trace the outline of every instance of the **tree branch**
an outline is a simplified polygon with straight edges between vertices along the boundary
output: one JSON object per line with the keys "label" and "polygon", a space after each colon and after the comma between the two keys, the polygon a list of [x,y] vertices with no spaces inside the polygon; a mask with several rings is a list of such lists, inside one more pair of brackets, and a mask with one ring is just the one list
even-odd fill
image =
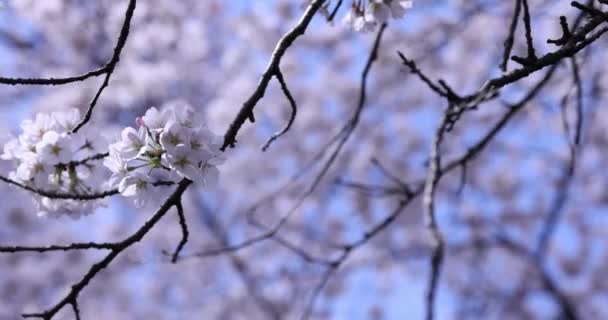
{"label": "tree branch", "polygon": [[272,77],[276,75],[279,69],[281,60],[287,50],[294,42],[298,37],[304,34],[314,15],[318,11],[325,0],[314,0],[307,8],[300,20],[292,29],[279,40],[272,54],[271,59],[266,69],[262,75],[256,88],[252,95],[248,98],[241,108],[236,117],[231,124],[225,135],[223,144],[220,150],[225,151],[227,147],[234,147],[237,141],[236,139],[238,131],[248,118],[252,122],[256,122],[253,111],[258,102],[261,100]]}
{"label": "tree branch", "polygon": [[295,119],[297,112],[297,106],[296,102],[291,93],[284,79],[282,72],[279,70],[277,70],[275,75],[280,84],[281,88],[289,103],[291,108],[290,118],[289,118],[288,122],[284,128],[278,132],[275,133],[266,143],[261,150],[266,151],[272,142],[280,137],[286,133],[291,127]]}
{"label": "tree branch", "polygon": [[172,207],[179,203],[184,192],[192,182],[185,179],[181,181],[176,189],[159,208],[146,223],[130,236],[116,244],[116,246],[111,248],[109,253],[100,261],[92,265],[82,278],[70,288],[69,293],[60,301],[50,308],[40,313],[25,313],[21,316],[25,318],[40,318],[46,320],[50,320],[62,309],[67,305],[74,305],[77,301],[79,295],[95,276],[108,267],[113,260],[125,250],[141,240],[158,222],[168,211]]}
{"label": "tree branch", "polygon": [[115,195],[119,193],[118,189],[113,189],[96,193],[85,194],[71,193],[66,193],[47,190],[42,189],[26,185],[1,175],[0,176],[0,180],[10,185],[13,185],[22,189],[29,191],[38,195],[52,199],[69,199],[83,201],[97,200],[100,199]]}
{"label": "tree branch", "polygon": [[188,227],[184,213],[182,205],[180,199],[175,205],[178,214],[179,222],[182,232],[182,238],[179,243],[172,256],[172,263],[176,263],[179,257],[179,254],[187,242],[188,241],[189,233]]}
{"label": "tree branch", "polygon": [[0,84],[15,85],[62,85],[85,80],[92,77],[100,76],[105,74],[105,77],[100,87],[97,91],[88,108],[84,116],[78,124],[70,132],[75,133],[90,120],[93,111],[102,93],[107,86],[114,70],[120,59],[120,55],[126,43],[128,36],[131,22],[136,5],[136,0],[130,0],[125,13],[125,18],[119,34],[117,42],[114,48],[112,56],[105,66],[99,69],[88,72],[82,75],[62,78],[12,78],[0,77]]}
{"label": "tree branch", "polygon": [[102,84],[91,101],[87,110],[84,116],[78,124],[70,132],[75,133],[87,123],[90,119],[93,111],[102,93],[109,83],[109,81],[114,70],[120,59],[120,55],[126,43],[129,34],[131,22],[136,6],[136,0],[130,0],[125,14],[125,18],[118,39],[116,46],[115,46],[113,55],[106,66],[107,68],[106,75]]}
{"label": "tree branch", "polygon": [[500,67],[503,72],[506,72],[509,59],[513,46],[515,37],[515,33],[517,29],[517,22],[519,18],[521,10],[521,4],[522,0],[515,0],[515,6],[514,11],[509,30],[508,36],[504,43],[505,48],[503,54],[502,63],[501,61]]}

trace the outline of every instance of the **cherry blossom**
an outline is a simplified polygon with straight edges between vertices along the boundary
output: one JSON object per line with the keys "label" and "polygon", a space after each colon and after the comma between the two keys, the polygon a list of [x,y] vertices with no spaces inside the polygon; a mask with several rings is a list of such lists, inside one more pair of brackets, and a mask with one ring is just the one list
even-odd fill
{"label": "cherry blossom", "polygon": [[399,19],[403,17],[408,9],[412,8],[413,4],[413,0],[388,0],[386,3],[389,5],[393,19]]}
{"label": "cherry blossom", "polygon": [[[77,296],[82,319],[163,318],[246,319],[423,318],[427,303],[432,245],[421,194],[434,162],[430,154],[440,117],[495,76],[545,64],[546,59],[512,61],[511,56],[527,56],[526,11],[532,16],[530,36],[539,58],[564,46],[545,42],[577,31],[602,17],[595,10],[607,11],[597,0],[585,11],[570,6],[570,1],[428,1],[415,11],[408,0],[277,0],[257,1],[139,0],[119,63],[93,111],[91,121],[75,134],[69,133],[80,121],[106,74],[63,86],[2,86],[0,140],[9,131],[18,135],[5,140],[0,166],[6,176],[24,186],[60,194],[83,195],[115,190],[114,197],[92,201],[48,198],[2,184],[1,245],[44,245],[121,239],[147,222],[183,178],[195,181],[181,199],[191,236],[182,256],[195,256],[170,265],[167,255],[182,237],[175,206],[151,232],[110,265]],[[605,159],[607,125],[605,119],[605,33],[595,43],[500,90],[500,96],[462,114],[437,148],[440,178],[435,196],[438,229],[445,239],[445,256],[436,284],[435,318],[497,318],[570,319],[607,318],[602,269],[606,270],[606,194]],[[58,77],[76,75],[102,67],[112,56],[129,0],[111,1],[7,0],[1,18],[1,77]],[[16,254],[1,260],[0,318],[17,319],[20,313],[51,309],[86,271],[100,262],[102,252],[76,251],[40,255]],[[286,124],[291,111],[276,75],[271,74],[268,88],[239,133],[235,147],[219,153],[223,135],[253,91],[278,42],[314,3],[323,3],[302,35],[288,48],[277,66],[298,107],[292,127],[264,152],[259,149]],[[416,62],[418,68],[452,104],[445,101],[404,64],[397,52]],[[549,71],[555,73],[523,108],[513,108]],[[603,21],[593,32],[571,39],[576,48],[597,35],[607,26]],[[238,247],[252,239],[264,239],[250,246],[213,256],[224,248]],[[492,139],[482,140],[497,122],[504,124]],[[334,155],[335,146],[350,129],[354,133]],[[71,317],[68,304],[55,318]],[[332,27],[326,20],[344,21],[343,28]],[[71,153],[67,163],[58,163],[63,151]],[[67,220],[95,211],[94,215],[75,221]],[[35,212],[59,219],[37,219]],[[359,93],[365,93],[365,103],[357,105]],[[410,203],[398,212],[392,209],[404,202]],[[376,38],[380,49],[370,56]],[[512,50],[502,46],[512,37]],[[359,299],[362,287],[370,298]],[[358,124],[349,122],[354,111]],[[221,186],[214,188],[221,171]],[[467,161],[453,162],[465,154]]]}
{"label": "cherry blossom", "polygon": [[73,150],[71,150],[72,142],[69,135],[65,132],[60,134],[54,131],[48,131],[43,136],[41,140],[35,145],[36,151],[42,162],[53,164],[65,163],[71,160],[73,155]]}
{"label": "cherry blossom", "polygon": [[178,182],[183,178],[198,182],[205,186],[213,185],[216,181],[219,173],[217,166],[223,163],[224,158],[220,155],[219,144],[219,138],[203,125],[202,119],[196,115],[191,107],[182,102],[169,102],[160,110],[154,107],[148,109],[142,117],[137,119],[138,129],[128,127],[122,130],[120,139],[109,146],[109,157],[102,163],[113,173],[108,183],[108,187],[118,187],[119,192],[126,197],[134,198],[136,205],[140,206],[155,198],[155,188]]}
{"label": "cherry blossom", "polygon": [[342,21],[346,26],[357,32],[369,32],[374,30],[377,26],[388,22],[389,18],[398,19],[402,18],[405,14],[405,12],[413,6],[413,0],[369,0],[366,7],[362,1],[353,2],[349,10],[343,18]]}
{"label": "cherry blossom", "polygon": [[364,17],[367,22],[374,24],[379,24],[386,23],[391,15],[391,7],[387,4],[383,2],[373,1],[369,3],[369,4],[365,11]]}
{"label": "cherry blossom", "polygon": [[[96,190],[103,175],[99,170],[93,170],[90,163],[69,164],[73,161],[79,161],[102,151],[98,143],[91,141],[104,140],[98,137],[93,138],[90,133],[71,134],[70,131],[77,122],[80,116],[79,112],[75,109],[69,109],[62,112],[42,113],[37,114],[33,120],[24,120],[21,125],[22,133],[5,144],[1,159],[12,161],[16,168],[9,173],[9,177],[17,182],[36,189],[40,189],[52,193],[70,193],[75,195],[89,193]],[[100,204],[95,201],[88,202],[71,199],[53,199],[43,196],[39,196],[35,198],[39,215],[58,217],[64,214],[77,219],[80,215],[90,213]]]}

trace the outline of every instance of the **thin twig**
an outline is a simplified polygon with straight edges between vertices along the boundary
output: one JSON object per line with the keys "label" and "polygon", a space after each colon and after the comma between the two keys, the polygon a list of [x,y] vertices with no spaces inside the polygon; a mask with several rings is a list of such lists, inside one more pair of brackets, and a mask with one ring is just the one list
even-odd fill
{"label": "thin twig", "polygon": [[0,246],[0,252],[5,253],[16,253],[35,252],[42,253],[46,252],[63,251],[86,250],[94,249],[97,250],[110,250],[116,248],[117,244],[115,243],[99,243],[90,242],[86,243],[73,243],[65,245],[32,246]]}
{"label": "thin twig", "polygon": [[525,34],[527,46],[528,53],[527,60],[533,61],[537,59],[533,41],[531,22],[531,18],[529,10],[528,0],[522,0],[523,8],[523,17],[525,29]]}
{"label": "thin twig", "polygon": [[448,92],[441,88],[437,85],[431,80],[419,69],[414,60],[411,60],[405,57],[405,56],[402,52],[398,51],[398,54],[402,60],[403,64],[407,66],[413,74],[417,75],[430,89],[439,95],[443,97],[448,97]]}
{"label": "thin twig", "polygon": [[6,177],[0,175],[0,180],[10,185],[16,186],[20,188],[50,199],[69,199],[83,201],[97,200],[100,199],[115,195],[119,193],[118,189],[113,189],[105,191],[94,193],[87,194],[69,193],[58,192],[49,190],[46,190],[26,185]]}
{"label": "thin twig", "polygon": [[66,167],[75,167],[77,166],[84,165],[91,161],[101,160],[109,156],[109,152],[104,152],[106,153],[100,153],[89,156],[80,160],[76,160],[63,164]]}
{"label": "thin twig", "polygon": [[55,77],[47,78],[16,78],[0,77],[0,84],[13,85],[62,85],[85,80],[89,78],[99,76],[107,73],[109,69],[107,64],[101,68],[94,70],[78,76],[67,77],[63,78],[53,78]]}
{"label": "thin twig", "polygon": [[332,22],[334,19],[336,15],[342,4],[343,0],[338,0],[337,4],[336,5],[330,14],[327,18],[328,23],[329,22]]}
{"label": "thin twig", "polygon": [[273,141],[277,139],[289,131],[296,117],[297,113],[297,106],[296,102],[291,93],[286,83],[282,73],[280,70],[277,70],[275,76],[279,82],[282,90],[288,101],[291,108],[290,118],[289,118],[288,122],[283,129],[273,135],[265,144],[262,148],[263,151],[266,151]]}
{"label": "thin twig", "polygon": [[521,4],[522,0],[514,0],[515,4],[514,11],[509,30],[508,36],[504,43],[505,48],[503,54],[502,63],[501,61],[500,67],[503,72],[506,72],[509,59],[513,46],[519,18],[521,10]]}
{"label": "thin twig", "polygon": [[182,237],[172,256],[172,263],[176,263],[179,257],[181,251],[187,242],[189,237],[189,231],[181,201],[178,201],[175,205],[179,220],[179,224],[182,232]]}
{"label": "thin twig", "polygon": [[121,253],[125,250],[143,239],[144,237],[168,211],[172,207],[181,200],[182,195],[192,182],[185,179],[181,181],[176,189],[159,208],[152,216],[149,220],[144,223],[137,231],[125,239],[117,243],[103,259],[92,265],[82,278],[78,282],[71,286],[69,292],[57,303],[52,307],[44,311],[37,313],[24,313],[21,317],[28,318],[40,318],[46,320],[50,320],[61,310],[69,304],[73,305],[77,301],[78,297],[84,288]]}
{"label": "thin twig", "polygon": [[255,123],[254,109],[257,104],[263,97],[270,81],[272,77],[276,75],[280,65],[281,60],[287,50],[294,42],[297,38],[304,34],[313,17],[326,0],[314,0],[307,8],[301,18],[295,26],[279,40],[273,52],[269,63],[265,71],[262,75],[256,88],[252,94],[245,102],[230,126],[225,135],[223,144],[220,150],[225,151],[227,147],[234,147],[237,141],[236,139],[238,132],[247,119]]}
{"label": "thin twig", "polygon": [[90,120],[93,111],[104,89],[109,85],[109,81],[120,59],[120,55],[127,41],[130,29],[131,22],[136,6],[136,0],[130,0],[125,14],[125,18],[112,56],[106,67],[107,67],[106,74],[102,84],[91,101],[87,110],[84,116],[81,120],[70,132],[75,133],[81,128]]}

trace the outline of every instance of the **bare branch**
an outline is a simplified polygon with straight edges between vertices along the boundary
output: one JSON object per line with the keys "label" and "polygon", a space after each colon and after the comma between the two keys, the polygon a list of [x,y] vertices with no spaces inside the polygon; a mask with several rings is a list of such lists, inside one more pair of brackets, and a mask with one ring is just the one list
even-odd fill
{"label": "bare branch", "polygon": [[334,19],[336,15],[342,4],[343,0],[338,0],[337,4],[336,5],[330,14],[327,18],[328,23],[329,22],[332,22]]}
{"label": "bare branch", "polygon": [[87,110],[84,116],[81,120],[70,132],[75,133],[81,128],[90,120],[93,110],[97,104],[99,98],[104,90],[108,85],[113,72],[120,59],[120,55],[126,43],[129,34],[131,22],[136,6],[136,0],[130,0],[125,14],[125,18],[120,32],[116,46],[115,46],[113,55],[107,65],[106,75],[102,84],[91,101]]}
{"label": "bare branch", "polygon": [[74,315],[75,315],[76,320],[80,320],[81,319],[80,314],[80,312],[77,300],[75,300],[70,303],[72,306]]}
{"label": "bare branch", "polygon": [[94,70],[81,75],[77,76],[62,78],[14,78],[0,77],[0,84],[13,85],[62,85],[85,80],[89,78],[99,76],[107,73],[109,69],[107,63],[105,66],[99,69]]}
{"label": "bare branch", "polygon": [[110,250],[116,248],[117,244],[115,243],[99,243],[90,242],[86,243],[74,243],[66,245],[33,246],[0,246],[0,253],[15,253],[36,252],[40,253],[58,251],[91,250],[89,249],[102,250]]}
{"label": "bare branch", "polygon": [[295,119],[297,112],[297,106],[296,102],[291,93],[284,79],[282,72],[279,70],[277,70],[275,75],[280,84],[282,90],[289,102],[291,109],[290,117],[285,127],[281,130],[273,135],[266,143],[261,150],[266,151],[273,141],[277,139],[286,133],[291,127]]}
{"label": "bare branch", "polygon": [[435,92],[439,95],[443,97],[448,97],[448,93],[437,85],[424,74],[417,66],[414,60],[409,60],[411,59],[406,58],[404,54],[398,51],[398,54],[402,60],[403,64],[407,66],[413,74],[417,75],[431,90]]}
{"label": "bare branch", "polygon": [[105,77],[100,87],[97,91],[88,108],[84,116],[78,124],[70,132],[75,133],[90,120],[93,111],[102,93],[109,83],[110,78],[114,70],[120,59],[120,55],[126,43],[128,36],[131,22],[136,5],[136,0],[130,0],[125,13],[125,18],[119,34],[118,39],[113,51],[113,55],[104,67],[86,73],[82,75],[62,78],[12,78],[0,77],[0,84],[15,85],[62,85],[85,80],[92,77],[100,76],[105,74]]}
{"label": "bare branch", "polygon": [[549,39],[548,38],[547,43],[558,45],[563,45],[567,43],[572,37],[569,26],[568,25],[567,18],[564,16],[560,16],[560,24],[562,31],[562,36],[558,39]]}
{"label": "bare branch", "polygon": [[[599,38],[607,29],[602,29],[591,36],[580,42],[576,43],[572,41],[553,52],[548,53],[539,58],[534,62],[515,70],[514,70],[507,74],[490,80],[488,82],[484,87],[498,89],[523,78],[541,69],[552,65],[565,58],[570,57],[582,50]],[[589,20],[589,21],[573,34],[573,39],[584,37],[592,31],[604,21],[604,19],[596,17]],[[485,90],[481,90],[477,95],[483,92]]]}
{"label": "bare branch", "polygon": [[98,153],[80,160],[76,160],[68,162],[69,163],[61,164],[67,167],[74,167],[87,164],[88,162],[92,161],[101,160],[109,156],[109,155],[108,151],[104,153]]}
{"label": "bare branch", "polygon": [[189,233],[188,227],[184,213],[182,205],[180,199],[175,205],[178,214],[179,222],[182,232],[182,238],[179,243],[172,256],[172,263],[176,263],[179,257],[179,254],[187,242],[188,241]]}
{"label": "bare branch", "polygon": [[84,201],[96,200],[104,198],[115,195],[119,193],[118,189],[113,189],[101,192],[95,193],[84,194],[72,193],[66,193],[47,190],[29,186],[16,181],[6,177],[0,175],[0,180],[10,185],[16,186],[20,188],[50,199],[68,199]]}
{"label": "bare branch", "polygon": [[66,306],[75,304],[79,295],[95,276],[108,267],[113,260],[125,250],[141,240],[156,224],[167,213],[169,209],[181,201],[181,196],[191,183],[191,181],[185,179],[181,181],[176,189],[159,208],[152,216],[149,220],[144,223],[139,229],[130,236],[116,244],[104,258],[98,262],[92,265],[82,278],[78,282],[71,286],[68,294],[60,301],[50,308],[40,313],[25,313],[21,316],[25,318],[40,318],[46,320],[50,320],[62,309]]}
{"label": "bare branch", "polygon": [[234,120],[231,124],[225,135],[223,144],[220,150],[225,151],[227,147],[234,147],[236,143],[236,137],[238,132],[247,119],[254,123],[255,121],[253,110],[257,104],[263,97],[270,81],[272,77],[276,75],[279,69],[281,60],[287,50],[294,42],[298,37],[304,34],[314,15],[318,11],[325,0],[314,0],[308,7],[299,21],[294,27],[279,40],[272,54],[271,59],[256,88],[252,95],[245,102]]}
{"label": "bare branch", "polygon": [[523,18],[525,29],[525,33],[527,48],[527,57],[523,58],[515,56],[512,57],[512,60],[521,64],[525,66],[531,63],[533,63],[539,58],[537,58],[533,42],[531,23],[531,17],[530,17],[528,1],[526,0],[520,0],[523,4]]}
{"label": "bare branch", "polygon": [[508,36],[504,43],[505,49],[503,53],[503,57],[500,66],[503,72],[506,72],[509,59],[513,46],[515,37],[515,33],[517,29],[517,22],[519,18],[521,10],[521,4],[522,0],[515,0],[515,6],[514,11],[509,30]]}

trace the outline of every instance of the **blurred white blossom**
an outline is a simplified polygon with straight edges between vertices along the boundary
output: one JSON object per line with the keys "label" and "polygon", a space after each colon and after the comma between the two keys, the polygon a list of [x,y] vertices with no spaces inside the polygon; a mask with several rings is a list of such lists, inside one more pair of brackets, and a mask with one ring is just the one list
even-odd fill
{"label": "blurred white blossom", "polygon": [[367,6],[364,6],[363,2],[353,2],[350,9],[344,17],[342,21],[346,26],[357,32],[369,32],[374,30],[377,26],[388,22],[390,18],[397,19],[402,18],[405,14],[405,12],[413,6],[413,0],[369,0]]}
{"label": "blurred white blossom", "polygon": [[[75,195],[86,194],[95,190],[102,178],[98,176],[98,172],[89,167],[90,163],[71,164],[71,162],[85,159],[103,151],[95,147],[98,143],[92,141],[101,140],[98,136],[93,136],[84,131],[77,134],[71,134],[70,130],[77,122],[80,117],[78,110],[73,109],[49,113],[38,113],[33,120],[24,120],[21,125],[22,133],[6,142],[4,146],[4,151],[0,158],[4,160],[14,161],[15,169],[9,173],[9,178],[28,186],[53,193],[65,193]],[[51,199],[41,196],[35,196],[37,207],[40,215],[60,216],[64,214],[77,219],[80,215],[90,213],[99,203],[95,201],[84,201],[65,199]]]}

